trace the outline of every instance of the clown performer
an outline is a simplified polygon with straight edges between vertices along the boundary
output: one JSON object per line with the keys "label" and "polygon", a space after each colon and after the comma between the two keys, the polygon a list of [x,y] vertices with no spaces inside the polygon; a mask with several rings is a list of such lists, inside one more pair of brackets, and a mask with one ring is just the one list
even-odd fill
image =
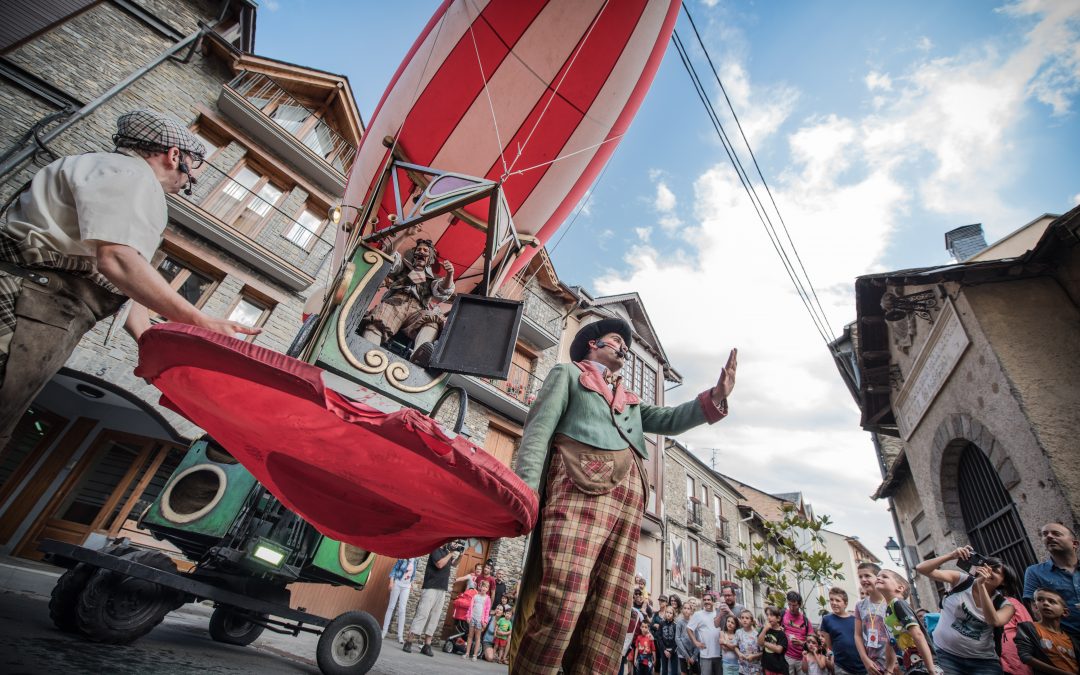
{"label": "clown performer", "polygon": [[259,330],[205,314],[182,297],[149,262],[159,245],[167,222],[166,194],[176,194],[196,183],[190,172],[204,161],[205,146],[177,119],[151,110],[137,110],[118,117],[113,152],[95,152],[63,157],[42,168],[9,202],[10,206],[0,217],[0,449],[6,446],[16,424],[38,393],[71,355],[80,339],[97,322],[118,312],[129,298],[134,301],[124,326],[135,339],[151,324],[147,308],[171,321],[196,325],[225,335],[258,334]]}
{"label": "clown performer", "polygon": [[647,457],[644,434],[676,435],[704,423],[715,423],[727,416],[727,398],[734,387],[737,352],[733,348],[716,385],[685,404],[672,408],[644,404],[623,386],[619,373],[629,353],[632,337],[630,324],[619,317],[590,323],[579,330],[570,347],[571,364],[557,364],[550,372],[526,420],[516,471],[525,483],[540,493],[541,514],[533,536],[523,576],[511,648],[511,675],[617,673],[623,636],[630,611],[639,534],[648,488],[643,462]]}
{"label": "clown performer", "polygon": [[431,240],[420,239],[403,256],[395,250],[391,267],[384,283],[388,288],[381,300],[362,320],[359,330],[363,338],[379,346],[401,331],[414,343],[409,360],[425,366],[433,353],[433,344],[445,322],[445,317],[431,305],[448,301],[455,292],[453,263],[445,259],[442,264],[445,274],[441,279],[435,275],[431,267],[437,259],[437,252]]}

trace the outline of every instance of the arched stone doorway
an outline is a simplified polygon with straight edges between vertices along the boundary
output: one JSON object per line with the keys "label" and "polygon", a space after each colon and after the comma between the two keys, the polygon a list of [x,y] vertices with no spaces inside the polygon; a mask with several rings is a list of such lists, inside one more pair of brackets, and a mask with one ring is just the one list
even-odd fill
{"label": "arched stone doorway", "polygon": [[1020,483],[1020,475],[1008,451],[981,422],[968,414],[951,414],[943,420],[935,434],[935,457],[939,458],[941,502],[947,529],[952,531],[958,544],[964,541],[963,533],[967,535],[967,542],[981,554],[1001,557],[1020,575],[1028,565],[1037,562],[1034,552],[1012,494]]}

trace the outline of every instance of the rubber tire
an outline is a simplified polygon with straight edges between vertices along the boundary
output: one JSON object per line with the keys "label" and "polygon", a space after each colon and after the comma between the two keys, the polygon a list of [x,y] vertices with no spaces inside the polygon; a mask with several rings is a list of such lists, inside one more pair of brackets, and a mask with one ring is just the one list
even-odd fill
{"label": "rubber tire", "polygon": [[[248,645],[260,636],[264,631],[265,627],[245,620],[240,613],[230,607],[220,606],[214,609],[209,622],[209,634],[212,639],[222,643],[240,646]],[[264,619],[266,615],[261,615]]]}
{"label": "rubber tire", "polygon": [[[337,616],[324,630],[319,639],[315,657],[319,668],[324,675],[357,675],[368,672],[378,659],[381,649],[381,627],[374,617],[364,611],[350,611]],[[364,650],[357,656],[349,655],[345,660],[335,657],[335,647],[346,631],[357,633],[365,640]]]}
{"label": "rubber tire", "polygon": [[[50,618],[58,629],[64,632],[73,633],[79,633],[78,623],[76,612],[79,596],[97,568],[85,563],[79,563],[74,567],[68,570],[59,578],[51,593],[48,607]],[[121,556],[136,549],[126,545],[114,545],[105,549],[105,552]]]}
{"label": "rubber tire", "polygon": [[[182,597],[176,591],[105,569],[98,569],[89,580],[79,597],[76,610],[79,631],[90,640],[110,644],[127,644],[146,634],[160,623],[168,613],[183,603]],[[173,562],[160,551],[136,550],[121,557],[125,559],[166,571],[175,572],[176,568]],[[136,617],[117,617],[113,613],[119,600],[118,593],[125,590],[129,592],[136,588],[138,596],[145,592],[147,597],[136,597],[136,601],[145,601],[145,605]]]}
{"label": "rubber tire", "polygon": [[448,639],[443,642],[442,651],[448,654],[452,654],[454,650],[454,642],[452,639]]}
{"label": "rubber tire", "polygon": [[319,314],[311,314],[303,323],[297,334],[286,351],[286,355],[297,359],[307,345],[312,336],[319,319]]}

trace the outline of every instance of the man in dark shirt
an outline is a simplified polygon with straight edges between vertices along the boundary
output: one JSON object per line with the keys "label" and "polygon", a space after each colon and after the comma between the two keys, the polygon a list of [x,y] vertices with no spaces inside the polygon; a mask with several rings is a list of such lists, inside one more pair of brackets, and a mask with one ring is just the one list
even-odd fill
{"label": "man in dark shirt", "polygon": [[862,675],[867,672],[855,645],[855,617],[847,612],[848,596],[844,589],[834,586],[829,592],[829,602],[832,613],[825,616],[821,623],[821,632],[827,649],[832,651],[835,666],[835,675]]}
{"label": "man in dark shirt", "polygon": [[434,656],[431,646],[434,633],[438,628],[453,566],[461,549],[453,550],[448,546],[442,546],[430,554],[428,559],[420,597],[409,632],[402,650],[411,653],[415,635],[422,635],[424,643],[419,652],[428,656]]}

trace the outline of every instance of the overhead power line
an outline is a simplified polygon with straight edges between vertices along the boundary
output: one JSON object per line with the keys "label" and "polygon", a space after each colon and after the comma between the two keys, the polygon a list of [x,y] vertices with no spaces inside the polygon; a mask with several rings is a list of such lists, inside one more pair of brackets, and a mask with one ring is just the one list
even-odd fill
{"label": "overhead power line", "polygon": [[[780,222],[787,242],[786,248],[766,207],[732,143],[682,40],[677,31],[673,33],[673,41],[698,96],[745,191],[750,199],[756,214],[798,295],[820,336],[828,346],[834,338],[833,331],[803,263],[773,196],[719,75],[687,6],[683,3],[683,9],[687,15],[698,43],[721,90],[745,146],[751,157],[759,179],[764,187],[777,218]],[[796,261],[792,261],[788,247]]]}

